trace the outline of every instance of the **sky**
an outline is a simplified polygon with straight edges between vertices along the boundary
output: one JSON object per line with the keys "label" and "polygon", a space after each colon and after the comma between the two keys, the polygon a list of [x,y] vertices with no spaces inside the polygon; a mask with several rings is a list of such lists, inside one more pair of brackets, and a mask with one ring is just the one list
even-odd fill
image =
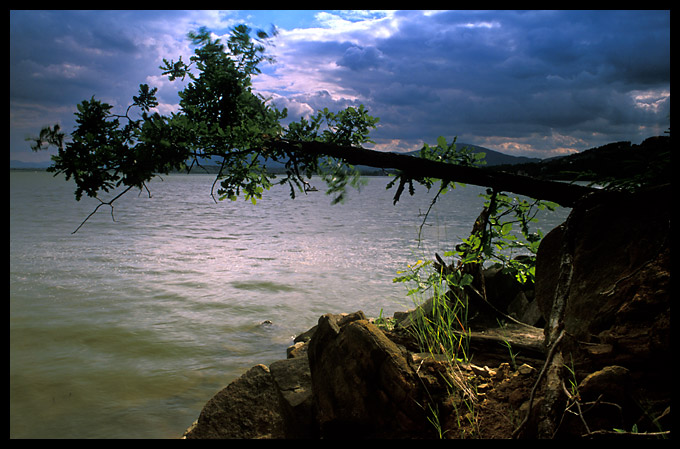
{"label": "sky", "polygon": [[74,130],[76,105],[92,96],[114,106],[114,112],[123,113],[142,82],[158,88],[160,114],[178,111],[178,92],[184,85],[161,76],[162,58],[188,61],[194,50],[185,35],[204,25],[217,36],[226,36],[234,25],[243,24],[267,31],[276,26],[278,33],[268,51],[277,62],[261,66],[263,73],[253,79],[254,88],[280,109],[287,107],[290,121],[327,107],[333,111],[362,104],[381,121],[371,135],[375,144],[366,147],[387,151],[411,151],[433,143],[440,136],[518,156],[545,158],[569,154],[617,141],[638,142],[670,130],[670,11],[468,11],[349,11],[275,10],[198,11],[39,11],[10,11],[10,159],[31,162],[46,161],[53,152],[31,152],[26,137],[37,135],[43,126],[58,123],[66,133]]}

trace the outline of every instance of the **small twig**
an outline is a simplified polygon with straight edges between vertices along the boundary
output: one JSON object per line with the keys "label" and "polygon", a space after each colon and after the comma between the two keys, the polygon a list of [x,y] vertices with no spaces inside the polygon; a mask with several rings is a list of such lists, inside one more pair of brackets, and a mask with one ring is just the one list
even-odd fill
{"label": "small twig", "polygon": [[670,437],[672,431],[648,432],[639,432],[617,431],[602,430],[598,430],[585,434],[581,436],[585,438],[590,437],[605,437],[609,438],[614,437],[628,438],[632,437],[641,438],[665,438]]}
{"label": "small twig", "polygon": [[223,158],[219,171],[214,180],[212,185],[211,186],[211,192],[210,194],[216,205],[217,201],[214,195],[214,189],[216,184],[220,178],[225,167],[226,162],[226,158]]}
{"label": "small twig", "polygon": [[578,414],[588,434],[592,432],[590,430],[585,420],[581,406],[577,396],[571,394],[567,389],[563,380],[562,382],[562,387],[567,396],[571,400],[573,400],[573,404],[575,404],[578,410]]}
{"label": "small twig", "polygon": [[[95,208],[81,223],[72,233],[73,234],[77,233],[80,228],[96,213],[101,206],[106,205],[111,206],[111,215],[113,222],[115,219],[113,213],[113,202],[115,201],[132,188],[133,186],[129,186],[123,191],[115,197],[109,201],[105,202],[97,197],[100,202]],[[146,189],[146,185],[144,184],[144,185]],[[148,187],[147,190],[148,193]]]}
{"label": "small twig", "polygon": [[425,226],[426,222],[431,211],[438,199],[443,190],[448,186],[448,182],[444,184],[442,184],[437,193],[432,200],[429,206],[419,227],[417,240],[418,242],[418,246],[420,246],[423,227]]}

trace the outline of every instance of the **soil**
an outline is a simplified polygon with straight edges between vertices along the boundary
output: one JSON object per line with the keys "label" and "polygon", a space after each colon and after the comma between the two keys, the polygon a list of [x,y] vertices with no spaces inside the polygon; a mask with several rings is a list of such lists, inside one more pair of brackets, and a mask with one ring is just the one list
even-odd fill
{"label": "soil", "polygon": [[531,391],[538,375],[538,370],[530,365],[523,365],[514,372],[508,363],[504,363],[497,368],[489,370],[496,375],[488,380],[481,379],[477,376],[469,381],[477,383],[478,399],[474,411],[474,419],[469,419],[459,423],[454,414],[445,424],[446,432],[445,436],[449,438],[502,439],[512,438],[513,431],[517,428],[525,416]]}

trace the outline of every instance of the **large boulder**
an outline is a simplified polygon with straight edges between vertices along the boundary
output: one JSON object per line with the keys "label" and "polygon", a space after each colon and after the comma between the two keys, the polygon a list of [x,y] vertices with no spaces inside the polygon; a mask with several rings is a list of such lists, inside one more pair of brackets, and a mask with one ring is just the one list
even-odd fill
{"label": "large boulder", "polygon": [[271,363],[269,368],[280,395],[280,408],[285,424],[285,438],[317,438],[316,426],[313,414],[313,401],[311,375],[308,360],[305,353],[303,356],[285,359]]}
{"label": "large boulder", "polygon": [[[505,272],[501,266],[495,265],[485,268],[483,271],[486,300],[497,310],[522,323],[541,328],[545,323],[534,298],[534,284],[530,282],[522,283],[517,280],[515,273]],[[493,327],[499,320],[507,321],[501,317],[493,316],[486,320],[486,327]],[[475,320],[472,320],[471,325],[476,326]]]}
{"label": "large boulder", "polygon": [[186,439],[220,439],[285,438],[284,419],[279,400],[279,393],[273,378],[268,367],[260,364],[255,366],[215,395],[203,408],[196,423],[185,434]]}
{"label": "large boulder", "polygon": [[312,412],[312,392],[309,365],[306,357],[283,359],[275,362],[268,367],[262,364],[256,365],[211,398],[201,411],[198,419],[184,434],[185,439],[254,439],[311,438],[316,437],[315,425]]}
{"label": "large boulder", "polygon": [[427,435],[432,429],[428,426],[424,407],[426,403],[421,383],[414,367],[410,364],[407,352],[393,342],[376,326],[368,321],[362,311],[351,315],[325,315],[320,318],[316,331],[309,344],[308,354],[318,423],[323,438],[394,438]]}
{"label": "large boulder", "polygon": [[296,353],[300,356],[273,362],[270,366],[256,365],[210,399],[201,412],[198,421],[184,433],[186,439],[233,438],[421,438],[433,436],[433,428],[428,419],[434,409],[441,408],[443,417],[453,413],[443,405],[452,384],[463,384],[460,373],[454,373],[449,362],[411,353],[391,340],[360,311],[352,314],[322,315],[318,323],[289,355]]}
{"label": "large boulder", "polygon": [[[546,322],[546,336],[556,336],[555,332],[563,328],[562,339],[545,382],[544,397],[552,399],[541,408],[546,412],[543,422],[553,436],[601,435],[593,430],[609,435],[615,421],[617,428],[648,432],[658,431],[658,423],[653,418],[669,415],[671,386],[670,291],[670,215],[671,187],[667,185],[647,189],[634,194],[613,194],[605,192],[585,198],[575,206],[566,222],[543,238],[537,256],[535,295]],[[563,425],[558,428],[557,423],[566,413],[557,410],[559,402],[568,403],[562,384],[569,383],[577,384],[582,380],[580,385],[592,401],[599,404],[597,417],[582,417],[574,422],[575,426]],[[601,406],[604,402],[615,405],[608,408]],[[600,429],[595,423],[607,423]],[[624,378],[627,386],[619,391],[617,387],[624,386]],[[607,402],[603,397],[615,397]],[[590,420],[588,428],[582,424]]]}
{"label": "large boulder", "polygon": [[[563,320],[566,332],[577,341],[591,345],[589,351],[617,358],[607,363],[651,359],[670,351],[670,186],[666,185],[631,195],[607,196],[605,201],[598,201],[596,197],[577,206],[568,221],[573,240],[573,272]],[[535,295],[543,317],[548,321],[552,308],[567,224],[556,228],[543,238],[537,256]]]}

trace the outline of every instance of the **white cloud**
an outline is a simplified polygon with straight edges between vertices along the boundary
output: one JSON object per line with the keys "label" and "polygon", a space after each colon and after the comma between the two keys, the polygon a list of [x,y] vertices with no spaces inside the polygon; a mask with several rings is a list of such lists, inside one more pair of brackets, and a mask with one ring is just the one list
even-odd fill
{"label": "white cloud", "polygon": [[84,73],[90,70],[86,67],[81,65],[69,63],[63,63],[59,64],[51,64],[45,67],[42,67],[31,74],[36,78],[41,78],[50,79],[55,78],[74,79],[79,77]]}
{"label": "white cloud", "polygon": [[274,40],[274,46],[270,51],[276,59],[276,65],[255,79],[253,84],[260,92],[276,92],[281,95],[298,95],[303,93],[312,95],[318,92],[327,92],[333,102],[358,100],[362,95],[351,86],[340,82],[337,72],[347,66],[359,68],[377,65],[381,57],[380,53],[372,44],[378,40],[388,38],[398,31],[398,20],[392,11],[339,11],[317,13],[315,17],[320,25],[307,28],[295,28],[288,30],[279,30],[279,34]]}
{"label": "white cloud", "polygon": [[293,121],[298,121],[301,117],[308,118],[316,112],[310,105],[303,100],[298,98],[285,97],[280,95],[275,94],[271,96],[271,100],[280,111],[287,107],[288,113],[288,118]]}
{"label": "white cloud", "polygon": [[629,93],[635,103],[635,107],[646,111],[655,113],[661,111],[670,101],[670,91],[664,88],[660,89],[634,90]]}
{"label": "white cloud", "polygon": [[281,30],[279,43],[285,47],[297,42],[347,42],[357,45],[369,45],[377,39],[387,38],[397,32],[399,22],[394,16],[394,11],[384,11],[379,13],[361,14],[351,11],[339,13],[320,12],[316,14],[316,18],[319,23],[319,27],[297,28],[289,30]]}

